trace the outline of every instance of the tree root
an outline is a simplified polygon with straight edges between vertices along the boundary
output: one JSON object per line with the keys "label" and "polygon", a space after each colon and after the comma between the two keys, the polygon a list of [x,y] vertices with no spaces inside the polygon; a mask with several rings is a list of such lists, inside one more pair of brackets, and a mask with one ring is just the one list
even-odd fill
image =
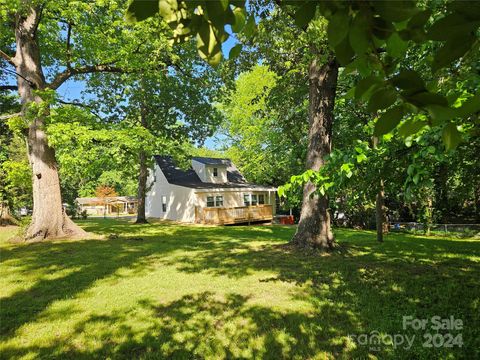
{"label": "tree root", "polygon": [[37,224],[33,221],[27,229],[23,237],[25,242],[38,242],[51,239],[69,239],[86,237],[88,233],[75,223],[64,213],[60,222],[53,221],[48,223]]}

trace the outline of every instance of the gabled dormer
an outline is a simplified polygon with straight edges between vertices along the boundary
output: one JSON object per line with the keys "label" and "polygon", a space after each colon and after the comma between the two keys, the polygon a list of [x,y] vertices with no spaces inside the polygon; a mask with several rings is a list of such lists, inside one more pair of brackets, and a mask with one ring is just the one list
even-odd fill
{"label": "gabled dormer", "polygon": [[212,158],[200,157],[193,157],[192,160],[192,167],[202,182],[207,183],[228,183],[227,174],[227,169],[229,162],[225,159]]}

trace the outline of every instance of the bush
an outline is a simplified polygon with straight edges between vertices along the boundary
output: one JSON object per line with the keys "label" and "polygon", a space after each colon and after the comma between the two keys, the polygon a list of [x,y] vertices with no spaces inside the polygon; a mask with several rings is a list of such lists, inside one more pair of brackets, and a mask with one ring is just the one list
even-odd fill
{"label": "bush", "polygon": [[78,213],[78,206],[77,208],[76,204],[67,204],[65,208],[65,211],[68,216],[73,219],[74,219],[78,218],[79,214]]}

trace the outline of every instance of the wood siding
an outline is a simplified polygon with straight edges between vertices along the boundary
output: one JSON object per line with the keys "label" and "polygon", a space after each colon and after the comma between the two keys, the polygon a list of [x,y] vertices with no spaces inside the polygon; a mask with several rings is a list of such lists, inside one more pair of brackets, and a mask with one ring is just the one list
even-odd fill
{"label": "wood siding", "polygon": [[217,207],[206,208],[197,206],[195,210],[196,223],[221,225],[241,223],[248,223],[260,221],[272,221],[273,217],[273,209],[272,205],[258,205],[256,206],[232,207],[231,208]]}

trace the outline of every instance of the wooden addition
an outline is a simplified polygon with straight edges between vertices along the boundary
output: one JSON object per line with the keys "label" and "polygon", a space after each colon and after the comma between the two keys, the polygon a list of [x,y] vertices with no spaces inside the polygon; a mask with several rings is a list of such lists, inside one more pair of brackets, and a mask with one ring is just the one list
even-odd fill
{"label": "wooden addition", "polygon": [[255,206],[231,207],[232,208],[218,207],[214,207],[202,208],[198,206],[195,209],[195,217],[196,223],[204,224],[223,225],[242,223],[247,223],[263,221],[273,221],[273,212],[272,205],[257,205]]}

